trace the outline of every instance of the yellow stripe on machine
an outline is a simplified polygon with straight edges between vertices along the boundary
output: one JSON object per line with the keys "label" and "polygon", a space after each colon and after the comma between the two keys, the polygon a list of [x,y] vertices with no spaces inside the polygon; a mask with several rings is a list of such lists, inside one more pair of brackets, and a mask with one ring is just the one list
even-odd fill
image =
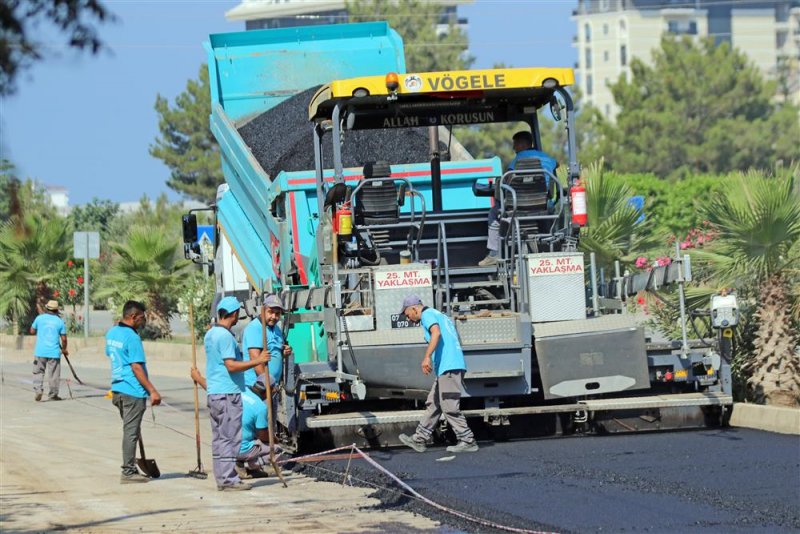
{"label": "yellow stripe on machine", "polygon": [[[400,74],[388,73],[384,75],[361,77],[334,81],[320,88],[312,99],[309,107],[310,119],[314,117],[316,109],[323,103],[332,99],[349,98],[354,96],[409,95],[418,95],[469,92],[481,91],[487,93],[498,91],[533,89],[554,86],[569,86],[575,83],[573,68],[504,68],[502,69],[483,69]],[[388,79],[396,76],[397,90],[390,90],[387,86]]]}

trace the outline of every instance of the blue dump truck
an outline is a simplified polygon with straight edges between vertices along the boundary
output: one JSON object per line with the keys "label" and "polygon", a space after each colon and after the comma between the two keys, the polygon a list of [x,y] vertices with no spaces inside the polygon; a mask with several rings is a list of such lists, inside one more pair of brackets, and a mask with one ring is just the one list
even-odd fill
{"label": "blue dump truck", "polygon": [[[213,265],[218,297],[234,294],[246,303],[247,315],[254,316],[262,293],[280,293],[290,310],[282,324],[295,353],[286,363],[275,410],[278,436],[289,449],[354,443],[369,447],[391,446],[418,421],[432,378],[419,372],[425,345],[421,328],[400,313],[400,302],[412,292],[454,319],[468,366],[462,407],[479,436],[549,435],[580,432],[625,432],[724,424],[731,410],[730,336],[737,319],[735,298],[720,295],[709,314],[719,337],[710,347],[688,341],[682,300],[683,340],[653,344],[625,307],[629,296],[670,284],[682,285],[692,278],[688,257],[639,275],[600,275],[592,257],[579,250],[580,228],[586,221],[586,200],[576,154],[575,110],[567,88],[575,82],[570,68],[532,68],[406,73],[402,40],[385,22],[292,28],[211,35],[207,45],[212,104],[211,128],[219,144],[226,183],[219,188],[214,211],[218,237]],[[475,159],[457,141],[459,130],[489,123],[521,123],[533,133],[535,147],[541,147],[539,119],[546,112],[566,131],[568,156],[555,173],[536,158],[518,160],[514,170],[506,170],[498,157]],[[197,262],[195,213],[184,218],[185,254]],[[494,229],[499,251],[496,259],[485,262],[490,210],[497,215]],[[444,427],[436,439],[449,439]]]}

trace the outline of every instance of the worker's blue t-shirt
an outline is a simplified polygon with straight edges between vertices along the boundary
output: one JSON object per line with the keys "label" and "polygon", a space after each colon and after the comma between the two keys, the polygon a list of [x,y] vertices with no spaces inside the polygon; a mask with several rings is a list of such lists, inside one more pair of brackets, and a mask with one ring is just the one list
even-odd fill
{"label": "worker's blue t-shirt", "polygon": [[54,314],[45,313],[37,316],[32,324],[32,328],[36,330],[36,342],[34,350],[34,356],[46,358],[61,358],[61,353],[60,336],[66,335],[66,329],[64,321],[58,316]]}
{"label": "worker's blue t-shirt", "polygon": [[436,375],[440,376],[448,371],[461,370],[467,371],[464,356],[454,324],[447,316],[435,309],[425,307],[421,315],[421,323],[424,329],[425,340],[429,343],[431,336],[430,329],[435,324],[439,326],[440,338],[432,358],[433,367]]}
{"label": "worker's blue t-shirt", "polygon": [[267,412],[267,408],[264,400],[261,399],[256,395],[248,387],[242,395],[242,404],[243,408],[242,417],[242,439],[239,454],[246,454],[255,444],[257,437],[257,429],[268,429]]}
{"label": "worker's blue t-shirt", "polygon": [[[557,161],[547,154],[541,151],[532,148],[530,149],[526,149],[518,152],[508,166],[508,170],[514,170],[518,160],[535,158],[539,159],[543,168],[551,173],[554,173],[557,166]],[[549,175],[545,174],[546,185],[549,187]]]}
{"label": "worker's blue t-shirt", "polygon": [[[270,360],[268,364],[269,373],[272,378],[274,383],[278,383],[282,377],[284,337],[281,329],[278,324],[271,327],[267,325],[267,347],[270,353]],[[242,347],[244,359],[249,362],[249,348],[262,349],[263,347],[262,325],[259,319],[255,317],[245,329],[242,336]],[[256,379],[255,369],[246,373],[245,378],[246,385],[250,386],[255,383]]]}
{"label": "worker's blue t-shirt", "polygon": [[233,334],[227,328],[220,326],[214,326],[206,334],[204,340],[206,355],[206,366],[207,394],[233,394],[242,393],[245,389],[243,373],[239,372],[230,373],[225,366],[224,360],[231,359],[242,361],[243,357]]}
{"label": "worker's blue t-shirt", "polygon": [[147,398],[149,394],[136,377],[131,367],[132,362],[141,364],[147,376],[147,372],[145,356],[141,339],[136,330],[127,325],[120,323],[109,330],[106,335],[106,355],[110,358],[111,366],[111,391],[139,398]]}

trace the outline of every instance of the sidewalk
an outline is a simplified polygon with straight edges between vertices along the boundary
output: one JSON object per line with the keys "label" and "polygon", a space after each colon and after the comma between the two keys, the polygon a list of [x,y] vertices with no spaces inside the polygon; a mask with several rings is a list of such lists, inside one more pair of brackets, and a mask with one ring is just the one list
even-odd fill
{"label": "sidewalk", "polygon": [[[155,409],[155,423],[149,408],[142,425],[148,456],[157,459],[163,477],[143,485],[119,485],[121,423],[118,414],[103,393],[109,374],[105,357],[93,348],[79,349],[70,358],[82,380],[94,386],[84,387],[71,383],[74,400],[35,403],[30,382],[30,352],[0,347],[2,378],[0,401],[0,531],[11,532],[68,529],[84,532],[170,531],[191,532],[246,532],[267,530],[278,532],[438,532],[438,523],[407,512],[367,509],[380,501],[366,497],[372,490],[315,481],[295,473],[287,477],[289,488],[283,488],[274,476],[255,481],[253,491],[236,493],[218,492],[211,474],[210,429],[204,405],[201,417],[203,463],[210,475],[206,481],[184,477],[196,465],[192,389],[188,374],[188,362],[150,360],[148,364],[150,373],[166,404]],[[60,396],[69,400],[67,385],[63,381]],[[62,379],[71,375],[63,361]]]}

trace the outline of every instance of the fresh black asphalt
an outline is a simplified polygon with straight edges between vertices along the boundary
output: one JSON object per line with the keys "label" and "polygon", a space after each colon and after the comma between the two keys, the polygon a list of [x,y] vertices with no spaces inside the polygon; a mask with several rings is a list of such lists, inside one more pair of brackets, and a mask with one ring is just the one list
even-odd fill
{"label": "fresh black asphalt", "polygon": [[[436,461],[451,455],[442,448],[432,448],[423,454],[402,450],[370,452],[372,457],[419,492],[441,504],[499,523],[519,528],[564,532],[699,532],[706,533],[763,532],[800,532],[800,438],[744,429],[723,429],[629,435],[577,437],[484,444],[478,453],[457,455],[452,461]],[[384,490],[377,493],[387,507],[400,506],[431,516],[456,529],[471,532],[493,531]],[[361,460],[350,467],[355,479],[382,486],[391,485]],[[342,479],[322,469],[344,471],[342,462],[327,462],[304,469],[310,476]]]}

